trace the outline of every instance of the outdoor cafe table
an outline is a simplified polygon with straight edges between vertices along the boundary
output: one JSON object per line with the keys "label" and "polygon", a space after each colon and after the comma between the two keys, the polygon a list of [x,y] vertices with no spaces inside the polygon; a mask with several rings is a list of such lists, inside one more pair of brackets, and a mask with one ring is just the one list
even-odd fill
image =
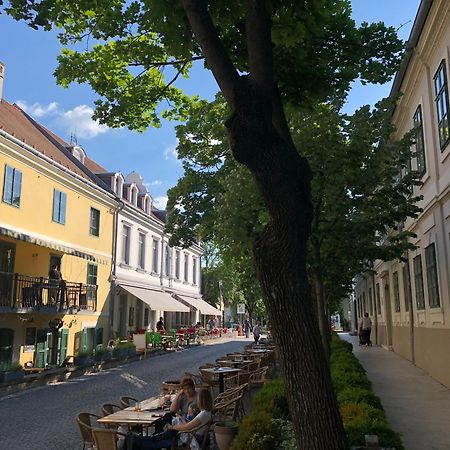
{"label": "outdoor cafe table", "polygon": [[217,368],[212,368],[200,369],[204,372],[206,372],[219,375],[219,389],[220,393],[224,392],[224,375],[227,374],[233,373],[237,373],[241,371],[241,369],[228,367],[215,367]]}
{"label": "outdoor cafe table", "polygon": [[236,368],[237,368],[242,365],[247,364],[252,362],[252,360],[246,360],[248,359],[240,360],[235,360],[227,359],[225,360],[217,360],[217,363],[221,365],[222,366],[228,367],[230,366]]}
{"label": "outdoor cafe table", "polygon": [[274,350],[264,349],[258,348],[260,349],[252,349],[246,350],[246,353],[252,354],[250,353],[256,354],[260,354],[272,352]]}

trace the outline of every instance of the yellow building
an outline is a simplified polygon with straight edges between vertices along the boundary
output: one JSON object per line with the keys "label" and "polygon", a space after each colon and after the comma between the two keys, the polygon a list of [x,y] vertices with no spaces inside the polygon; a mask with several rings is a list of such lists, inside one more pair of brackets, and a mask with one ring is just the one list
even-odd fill
{"label": "yellow building", "polygon": [[[107,341],[109,330],[109,304],[111,260],[114,216],[117,206],[114,195],[89,169],[98,170],[99,166],[87,158],[82,148],[75,143],[67,144],[31,118],[16,105],[12,105],[2,99],[0,82],[0,180],[1,184],[0,213],[0,361],[31,361],[38,367],[61,364],[67,356],[83,350],[91,350],[96,345]],[[0,63],[0,79],[4,68]],[[58,270],[50,272],[55,264]]]}

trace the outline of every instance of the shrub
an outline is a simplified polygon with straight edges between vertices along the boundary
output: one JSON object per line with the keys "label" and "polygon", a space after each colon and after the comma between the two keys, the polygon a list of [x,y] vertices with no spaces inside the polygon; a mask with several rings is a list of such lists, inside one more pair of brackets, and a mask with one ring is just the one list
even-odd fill
{"label": "shrub", "polygon": [[397,450],[404,450],[404,447],[401,441],[400,435],[392,430],[386,423],[378,422],[360,422],[356,423],[352,423],[344,424],[349,446],[355,446],[364,445],[365,441],[364,435],[369,434],[378,435],[380,446],[385,447],[394,448]]}
{"label": "shrub", "polygon": [[364,403],[356,403],[347,403],[340,406],[340,411],[342,419],[344,424],[359,423],[371,422],[376,421],[384,422],[385,420],[384,412],[381,410],[373,407]]}
{"label": "shrub", "polygon": [[83,358],[88,357],[92,355],[92,352],[90,351],[79,351],[76,356],[80,358]]}
{"label": "shrub", "polygon": [[337,400],[340,405],[351,402],[358,403],[365,403],[381,410],[383,409],[379,398],[368,389],[347,387],[340,391],[337,395]]}
{"label": "shrub", "polygon": [[22,365],[18,362],[2,362],[4,363],[0,363],[0,372],[16,372],[21,370],[22,369]]}

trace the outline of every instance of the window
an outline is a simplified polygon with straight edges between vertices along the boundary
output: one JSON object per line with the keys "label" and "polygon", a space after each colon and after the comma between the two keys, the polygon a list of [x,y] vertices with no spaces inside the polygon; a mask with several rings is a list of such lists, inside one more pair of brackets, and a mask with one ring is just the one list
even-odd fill
{"label": "window", "polygon": [[22,178],[22,173],[18,170],[10,166],[6,165],[5,170],[3,192],[3,202],[4,202],[16,207],[20,207],[21,186]]}
{"label": "window", "polygon": [[376,302],[377,314],[381,314],[381,308],[380,291],[380,286],[378,282],[376,285]]}
{"label": "window", "polygon": [[197,260],[195,257],[193,260],[193,284],[196,285],[197,283]]}
{"label": "window", "polygon": [[53,207],[53,211],[52,218],[55,223],[65,224],[66,212],[66,194],[56,189],[54,189]]}
{"label": "window", "polygon": [[189,256],[190,255],[186,254],[184,256],[184,281],[187,282],[188,280],[189,261]]}
{"label": "window", "polygon": [[159,240],[153,239],[152,244],[152,270],[154,273],[158,273],[158,241]]}
{"label": "window", "polygon": [[435,308],[440,306],[439,290],[436,259],[435,245],[434,243],[425,248],[425,256],[426,266],[427,284],[428,290],[429,304],[430,308]]}
{"label": "window", "polygon": [[97,285],[97,274],[98,268],[96,264],[88,263],[87,270],[87,284],[90,285]]}
{"label": "window", "polygon": [[369,314],[372,315],[373,315],[373,301],[372,292],[372,288],[369,288],[369,295],[368,293],[369,299]]}
{"label": "window", "polygon": [[415,113],[413,118],[415,134],[416,144],[416,154],[417,170],[422,176],[426,171],[425,143],[424,139],[423,124],[422,116],[421,105],[419,105]]}
{"label": "window", "polygon": [[403,282],[405,301],[405,311],[409,311],[410,304],[412,301],[411,283],[410,276],[409,261],[407,260],[404,265],[403,268]]}
{"label": "window", "polygon": [[440,65],[435,75],[434,80],[436,98],[435,99],[437,112],[439,139],[441,151],[445,148],[449,140],[450,135],[449,132],[448,109],[448,100],[447,79],[445,65],[445,60],[443,60]]}
{"label": "window", "polygon": [[130,264],[130,237],[131,231],[130,227],[124,225],[123,227],[122,236],[122,262],[126,264]]}
{"label": "window", "polygon": [[177,250],[176,252],[175,259],[175,273],[176,279],[180,279],[180,251]]}
{"label": "window", "polygon": [[144,311],[144,327],[147,327],[149,323],[149,308],[145,308]]}
{"label": "window", "polygon": [[400,312],[400,297],[399,286],[398,273],[397,271],[393,273],[393,280],[394,298],[394,302],[395,312]]}
{"label": "window", "polygon": [[140,268],[143,269],[145,268],[145,247],[146,237],[144,233],[139,233],[138,262]]}
{"label": "window", "polygon": [[131,188],[131,203],[135,206],[137,206],[137,194],[138,194],[137,190],[134,186],[132,187]]}
{"label": "window", "polygon": [[100,218],[100,211],[94,208],[90,208],[90,234],[94,236],[99,236]]}
{"label": "window", "polygon": [[422,268],[422,264],[421,255],[417,255],[413,260],[414,277],[415,287],[416,301],[417,309],[425,309],[424,292],[423,279]]}
{"label": "window", "polygon": [[133,307],[129,307],[128,325],[129,326],[134,326],[135,317],[135,308]]}
{"label": "window", "polygon": [[167,245],[166,244],[165,251],[165,274],[166,276],[170,276],[170,247]]}

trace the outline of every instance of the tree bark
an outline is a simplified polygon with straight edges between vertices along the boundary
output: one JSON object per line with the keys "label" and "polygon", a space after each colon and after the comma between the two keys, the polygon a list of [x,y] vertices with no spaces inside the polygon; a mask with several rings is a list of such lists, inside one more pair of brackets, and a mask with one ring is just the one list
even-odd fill
{"label": "tree bark", "polygon": [[306,269],[306,246],[310,231],[312,212],[310,200],[310,169],[305,159],[279,135],[272,125],[271,104],[269,98],[253,86],[249,78],[243,76],[235,92],[234,103],[236,107],[227,125],[229,131],[232,151],[236,160],[244,164],[250,169],[263,196],[271,218],[270,222],[254,244],[254,260],[275,338],[283,364],[287,396],[298,442],[298,448],[306,450],[340,450],[346,448],[345,435],[330,377],[328,361],[325,356],[319,331],[316,312],[311,298]]}
{"label": "tree bark", "polygon": [[326,358],[329,359],[330,353],[330,334],[327,311],[325,295],[323,281],[319,273],[315,270],[313,270],[312,273],[315,296],[317,312],[317,317],[319,329]]}

